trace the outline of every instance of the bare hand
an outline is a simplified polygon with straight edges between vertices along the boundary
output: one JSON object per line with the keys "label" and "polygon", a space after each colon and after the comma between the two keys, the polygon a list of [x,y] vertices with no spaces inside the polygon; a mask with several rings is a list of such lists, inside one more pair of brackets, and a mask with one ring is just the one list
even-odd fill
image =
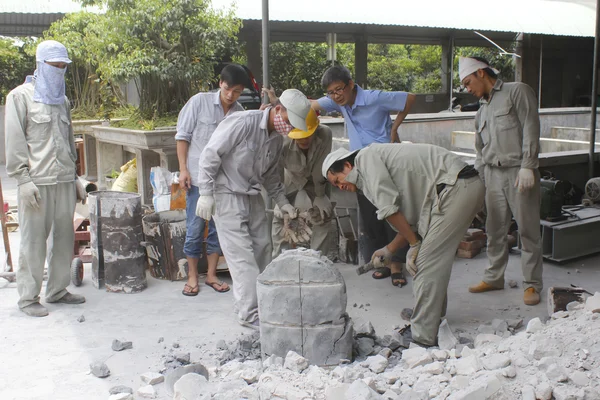
{"label": "bare hand", "polygon": [[181,170],[179,176],[179,184],[181,189],[185,189],[186,190],[190,188],[191,188],[191,178],[190,174],[188,170]]}
{"label": "bare hand", "polygon": [[278,99],[278,97],[276,96],[274,88],[271,86],[268,88],[262,88],[262,92],[263,96],[265,94],[269,97],[269,101],[271,104],[275,104]]}

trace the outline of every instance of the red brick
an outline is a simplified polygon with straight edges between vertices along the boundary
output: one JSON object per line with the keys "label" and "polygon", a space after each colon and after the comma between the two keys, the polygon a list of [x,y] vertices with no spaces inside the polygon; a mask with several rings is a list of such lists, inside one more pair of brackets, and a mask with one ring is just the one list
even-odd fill
{"label": "red brick", "polygon": [[460,243],[458,248],[464,250],[469,250],[480,249],[486,246],[486,240],[478,239],[480,240],[468,241],[463,241]]}
{"label": "red brick", "polygon": [[477,255],[481,252],[481,248],[477,248],[479,249],[468,250],[464,250],[460,249],[457,250],[456,256],[460,258],[465,258],[470,259],[476,256]]}
{"label": "red brick", "polygon": [[479,229],[469,229],[465,235],[463,239],[463,241],[486,240],[487,240],[487,236],[486,233]]}

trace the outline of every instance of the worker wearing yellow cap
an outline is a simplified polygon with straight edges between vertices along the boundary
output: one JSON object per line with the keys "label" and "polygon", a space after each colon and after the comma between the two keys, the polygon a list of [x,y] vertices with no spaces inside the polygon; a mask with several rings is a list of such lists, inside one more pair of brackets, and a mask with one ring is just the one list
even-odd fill
{"label": "worker wearing yellow cap", "polygon": [[[311,109],[306,118],[307,130],[293,129],[284,140],[283,153],[281,159],[283,166],[285,193],[288,200],[302,211],[312,208],[319,209],[319,222],[313,222],[310,244],[311,249],[320,250],[323,255],[327,255],[328,247],[327,235],[329,231],[329,224],[325,221],[330,221],[333,213],[333,208],[327,193],[327,182],[321,173],[321,167],[326,156],[332,151],[332,132],[330,128],[320,124],[315,111]],[[275,206],[272,227],[273,257],[278,256],[283,249],[289,248],[289,244],[285,241],[283,233],[283,213]]]}

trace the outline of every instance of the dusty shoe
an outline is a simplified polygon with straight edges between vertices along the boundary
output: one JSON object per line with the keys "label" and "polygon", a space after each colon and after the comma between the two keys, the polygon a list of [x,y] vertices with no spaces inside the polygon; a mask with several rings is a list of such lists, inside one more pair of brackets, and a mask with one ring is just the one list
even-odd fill
{"label": "dusty shoe", "polygon": [[525,290],[524,295],[524,303],[527,305],[536,305],[540,303],[540,295],[534,288],[530,287]]}
{"label": "dusty shoe", "polygon": [[469,287],[469,292],[474,293],[479,293],[491,291],[496,290],[503,290],[503,287],[495,287],[490,285],[483,281],[478,284],[474,286]]}
{"label": "dusty shoe", "polygon": [[412,336],[411,326],[412,325],[408,324],[406,326],[402,328],[398,331],[401,337],[401,341],[400,339],[401,344],[400,346],[407,349],[409,348],[411,343],[413,343],[421,347],[426,348],[433,347],[433,345],[429,345],[423,344],[414,340]]}
{"label": "dusty shoe", "polygon": [[73,304],[78,304],[85,303],[85,297],[80,295],[74,294],[67,292],[64,296],[59,299],[55,301],[46,301],[49,303],[54,303]]}
{"label": "dusty shoe", "polygon": [[258,331],[260,326],[260,322],[259,319],[257,319],[251,322],[239,319],[238,322],[241,325],[248,328]]}
{"label": "dusty shoe", "polygon": [[48,315],[49,314],[47,309],[38,302],[29,305],[20,309],[22,312],[29,316],[34,317],[43,317]]}

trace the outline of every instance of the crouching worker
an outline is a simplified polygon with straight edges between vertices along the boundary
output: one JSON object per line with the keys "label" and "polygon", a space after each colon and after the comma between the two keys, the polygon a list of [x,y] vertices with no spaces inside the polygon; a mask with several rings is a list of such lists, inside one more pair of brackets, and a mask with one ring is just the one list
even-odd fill
{"label": "crouching worker", "polygon": [[[295,204],[299,211],[306,211],[311,208],[317,214],[313,219],[312,234],[310,240],[310,249],[319,250],[324,255],[328,253],[327,238],[330,225],[324,222],[332,220],[333,208],[326,191],[327,182],[322,176],[321,170],[325,157],[331,152],[332,144],[332,133],[330,128],[320,124],[315,111],[311,109],[306,120],[308,130],[293,129],[284,140],[283,152],[282,157],[285,192],[287,199],[292,203],[305,192],[308,197],[305,207]],[[277,257],[283,249],[290,248],[284,238],[284,217],[279,207],[275,207],[272,226],[273,258]]]}
{"label": "crouching worker", "polygon": [[408,242],[410,246],[407,256],[407,269],[412,276],[415,302],[410,328],[402,332],[406,343],[413,341],[422,346],[437,346],[437,335],[441,319],[445,314],[447,291],[455,254],[459,244],[477,212],[483,207],[484,185],[474,168],[449,151],[437,146],[424,144],[375,144],[361,150],[350,152],[344,149],[339,149],[328,155],[323,165],[323,174],[331,184],[343,190],[353,192],[360,191],[376,206],[378,220],[386,219],[398,234],[387,246],[373,253],[373,260],[381,259],[385,265],[390,262],[393,254]]}
{"label": "crouching worker", "polygon": [[280,210],[291,218],[296,218],[296,211],[286,198],[279,169],[283,143],[283,136],[287,136],[292,129],[296,128],[307,131],[306,118],[310,109],[310,102],[299,90],[290,89],[283,92],[277,105],[261,111],[257,110],[238,112],[224,119],[211,136],[200,157],[198,184],[200,197],[197,202],[196,215],[209,221],[213,214],[222,249],[233,280],[233,293],[239,324],[258,330],[259,322],[256,286],[257,277],[271,261],[272,248],[268,228],[265,206],[261,192],[261,185],[265,188],[269,196],[274,198]]}

